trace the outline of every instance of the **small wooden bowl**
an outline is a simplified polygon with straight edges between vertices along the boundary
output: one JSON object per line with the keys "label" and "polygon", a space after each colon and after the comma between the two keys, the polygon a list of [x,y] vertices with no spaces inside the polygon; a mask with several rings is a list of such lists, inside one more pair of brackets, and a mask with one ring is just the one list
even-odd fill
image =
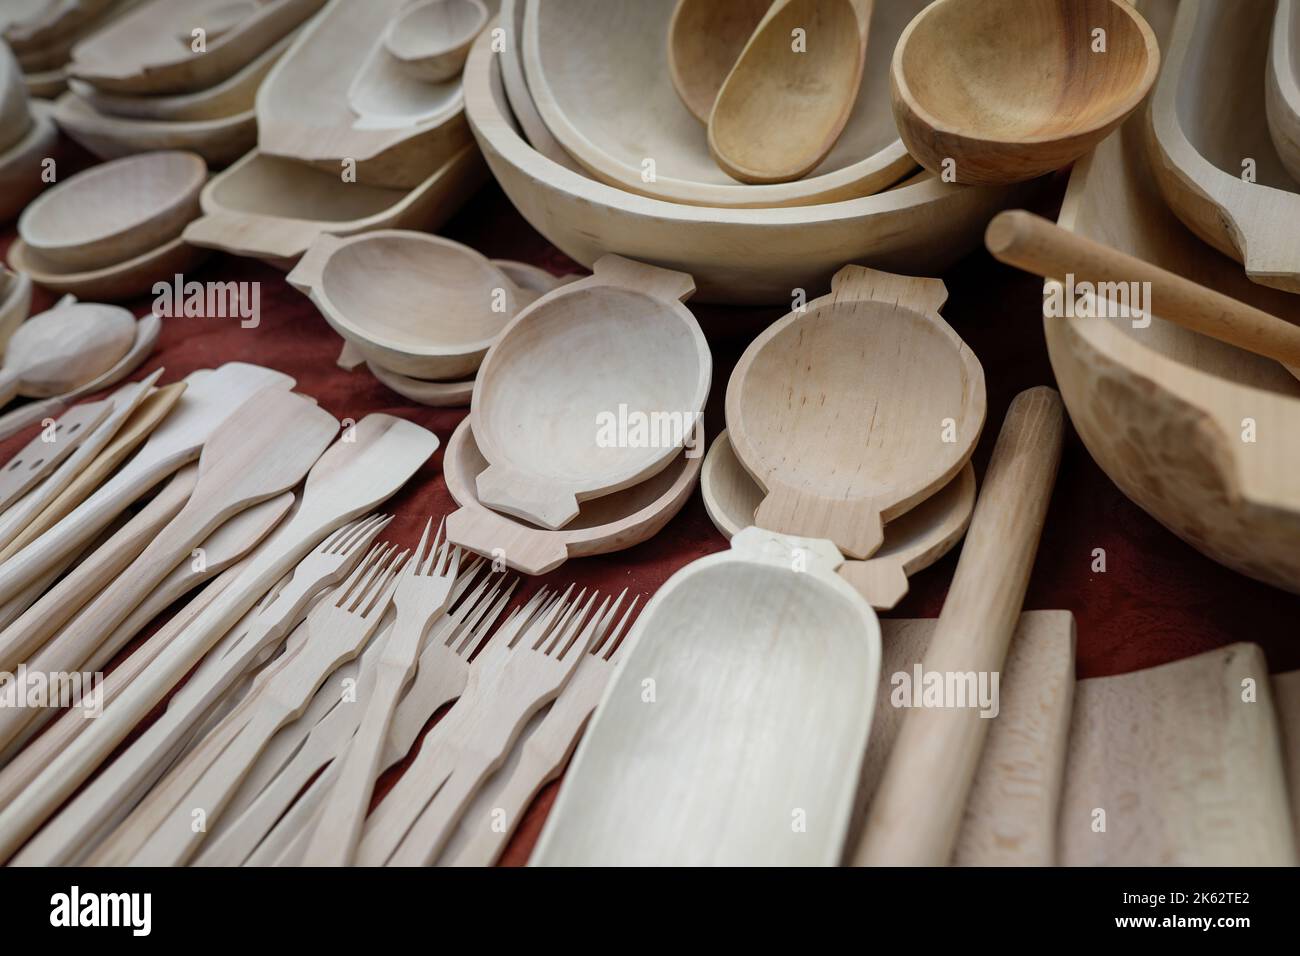
{"label": "small wooden bowl", "polygon": [[8,48],[0,41],[0,155],[6,151],[26,135],[31,125],[27,91],[21,69]]}
{"label": "small wooden bowl", "polygon": [[58,130],[44,105],[35,104],[31,114],[33,122],[23,138],[0,155],[0,221],[7,221],[18,215],[33,197],[47,187],[42,175],[44,159],[50,157],[58,142]]}
{"label": "small wooden bowl", "polygon": [[208,174],[203,158],[188,152],[168,151],[142,154],[93,167],[66,180],[42,194],[25,209],[18,222],[18,231],[28,248],[43,261],[62,270],[89,271],[133,259],[179,236],[186,224],[199,215],[199,196]]}
{"label": "small wooden bowl", "polygon": [[384,45],[388,52],[408,75],[425,82],[439,83],[452,79],[461,73],[473,42],[488,21],[489,12],[482,0],[425,0],[408,8],[392,21],[384,36]]}
{"label": "small wooden bowl", "polygon": [[[920,13],[903,32],[895,50],[891,70],[893,108],[898,129],[911,155],[929,170],[967,184],[1006,184],[1026,181],[1070,164],[1091,149],[1138,107],[1156,79],[1160,60],[1159,47],[1147,21],[1125,0],[937,0]],[[1105,52],[1095,52],[1099,29],[1104,31]]]}
{"label": "small wooden bowl", "polygon": [[133,258],[97,269],[87,270],[63,270],[55,267],[29,249],[20,237],[9,247],[8,262],[16,269],[30,276],[35,284],[50,291],[74,295],[81,299],[96,301],[120,301],[144,295],[160,280],[171,280],[175,274],[187,272],[208,257],[207,250],[195,247],[176,237]]}
{"label": "small wooden bowl", "polygon": [[344,239],[321,234],[287,278],[291,285],[308,295],[332,327],[364,355],[367,361],[402,375],[431,380],[456,381],[474,376],[489,347],[517,312],[516,286],[481,254],[459,243],[423,233],[398,230],[384,230]]}

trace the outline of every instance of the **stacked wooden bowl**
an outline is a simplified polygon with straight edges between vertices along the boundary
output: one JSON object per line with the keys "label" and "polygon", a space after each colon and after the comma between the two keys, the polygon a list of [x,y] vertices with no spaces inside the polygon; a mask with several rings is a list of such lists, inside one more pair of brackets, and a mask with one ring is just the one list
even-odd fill
{"label": "stacked wooden bowl", "polygon": [[0,41],[0,220],[8,220],[17,214],[43,188],[41,161],[50,154],[57,139],[57,131],[46,110],[30,103],[19,65],[6,44]]}
{"label": "stacked wooden bowl", "polygon": [[77,43],[107,26],[142,0],[7,0],[0,8],[0,38],[12,49],[21,67],[25,84],[31,96],[53,99],[67,88],[71,52]]}

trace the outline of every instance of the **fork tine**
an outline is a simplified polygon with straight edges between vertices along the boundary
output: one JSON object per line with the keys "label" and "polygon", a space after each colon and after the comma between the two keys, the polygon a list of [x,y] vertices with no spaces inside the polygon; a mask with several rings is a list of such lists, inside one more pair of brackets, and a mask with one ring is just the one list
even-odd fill
{"label": "fork tine", "polygon": [[370,515],[344,526],[332,539],[331,553],[346,554],[351,553],[357,546],[366,547],[391,520],[391,516],[381,515]]}
{"label": "fork tine", "polygon": [[561,660],[581,635],[584,649],[590,642],[609,603],[610,598],[606,598],[595,613],[590,612],[598,596],[598,592],[593,591],[591,596],[581,610],[564,628],[553,635],[544,652],[548,656]]}
{"label": "fork tine", "polygon": [[600,653],[602,648],[607,644],[611,634],[611,625],[629,589],[624,588],[607,612],[600,619],[599,628],[593,640],[588,644],[587,651],[594,655]]}
{"label": "fork tine", "polygon": [[537,636],[535,641],[531,644],[531,649],[538,650],[558,632],[566,629],[576,614],[579,619],[585,616],[591,602],[597,596],[594,590],[585,607],[582,603],[587,594],[587,589],[583,588],[574,599],[561,608],[558,616],[552,616],[534,632]]}
{"label": "fork tine", "polygon": [[[443,538],[445,521],[445,516],[440,522],[430,547],[426,553],[423,549],[417,553],[416,557],[420,564],[416,573],[426,576],[430,574],[434,565],[445,545]],[[429,523],[426,527],[426,536],[431,526],[432,520],[430,516]]]}
{"label": "fork tine", "polygon": [[610,633],[609,639],[604,644],[600,654],[607,661],[611,661],[619,653],[626,642],[625,638],[630,629],[629,621],[640,600],[641,595],[637,595],[633,600],[616,627]]}
{"label": "fork tine", "polygon": [[410,552],[404,550],[387,564],[370,589],[368,595],[364,596],[361,603],[366,605],[360,614],[365,619],[376,613],[382,614],[387,608],[396,589],[401,572]]}
{"label": "fork tine", "polygon": [[406,576],[411,577],[422,574],[421,565],[424,556],[427,552],[428,540],[432,525],[432,517],[427,520],[417,545],[412,555],[412,560],[406,565]]}
{"label": "fork tine", "polygon": [[[438,628],[435,639],[442,641],[446,646],[450,647],[465,625],[467,619],[477,620],[476,609],[480,611],[484,601],[491,601],[499,582],[495,586],[490,576],[486,577],[477,584],[472,592],[448,613],[439,618],[439,625],[434,625]],[[484,598],[486,592],[488,597]],[[490,593],[489,588],[493,589]]]}
{"label": "fork tine", "polygon": [[571,602],[569,597],[577,585],[571,584],[562,594],[549,601],[546,607],[530,623],[524,632],[512,645],[529,640],[534,650],[542,643],[554,627],[562,626],[562,622],[568,618],[586,593],[585,587]]}
{"label": "fork tine", "polygon": [[458,545],[447,549],[443,563],[438,573],[440,577],[455,576],[458,572],[464,553]]}
{"label": "fork tine", "polygon": [[355,605],[355,598],[367,588],[370,582],[395,549],[395,545],[386,542],[372,547],[357,567],[336,591],[337,596],[333,602],[336,606]]}
{"label": "fork tine", "polygon": [[464,656],[472,656],[483,643],[484,639],[491,631],[499,619],[502,611],[509,602],[518,583],[517,579],[506,588],[481,617],[472,628],[470,632],[454,651],[458,654]]}

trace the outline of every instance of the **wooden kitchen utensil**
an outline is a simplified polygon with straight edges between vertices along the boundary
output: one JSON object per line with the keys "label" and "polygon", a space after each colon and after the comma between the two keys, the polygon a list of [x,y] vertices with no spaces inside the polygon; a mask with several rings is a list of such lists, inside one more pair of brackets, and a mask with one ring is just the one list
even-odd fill
{"label": "wooden kitchen utensil", "polygon": [[[885,544],[867,561],[845,561],[838,573],[878,610],[891,610],[909,591],[908,577],[923,570],[944,557],[964,535],[975,503],[976,484],[973,467],[968,462],[954,480],[885,527]],[[754,512],[763,500],[763,493],[735,456],[725,429],[712,443],[700,474],[701,493],[707,512],[719,531],[728,539],[754,523]]]}
{"label": "wooden kitchen utensil", "polygon": [[1294,0],[1278,0],[1269,47],[1268,74],[1266,92],[1266,113],[1272,138],[1280,159],[1294,181],[1300,182],[1300,8]]}
{"label": "wooden kitchen utensil", "polygon": [[[1060,397],[1050,388],[1040,387],[1021,393],[1012,402],[989,465],[952,584],[922,665],[927,673],[993,673],[1002,669],[1024,598],[1060,460],[1064,426]],[[853,861],[859,865],[945,865],[950,861],[991,721],[981,718],[978,708],[923,708],[908,711],[878,787]]]}
{"label": "wooden kitchen utensil", "polygon": [[18,220],[18,230],[31,254],[61,269],[81,271],[92,270],[137,257],[177,237],[187,223],[199,215],[199,195],[208,173],[201,156],[181,151],[161,151],[94,166],[59,183],[29,205]]}
{"label": "wooden kitchen utensil", "polygon": [[[495,338],[514,317],[519,307],[514,283],[482,255],[461,243],[414,231],[384,230],[346,238],[326,234],[318,237],[288,277],[289,283],[309,297],[332,328],[359,350],[369,362],[406,376],[452,382],[473,377]],[[388,276],[385,282],[374,281],[379,274]]]}
{"label": "wooden kitchen utensil", "polygon": [[984,375],[977,358],[938,314],[948,294],[941,280],[898,276],[849,265],[836,274],[831,293],[786,316],[759,335],[740,358],[727,387],[726,414],[731,444],[739,460],[765,490],[765,497],[755,513],[754,523],[779,532],[833,540],[845,555],[860,559],[872,556],[883,543],[883,523],[904,514],[953,479],[972,454],[985,418]]}
{"label": "wooden kitchen utensil", "polygon": [[[476,381],[470,416],[476,443],[490,466],[475,479],[479,498],[490,507],[555,530],[578,516],[578,502],[628,488],[664,470],[692,435],[710,389],[711,359],[708,345],[692,314],[681,303],[695,291],[691,277],[609,255],[594,264],[594,275],[546,295],[520,314],[505,328],[483,363]],[[643,443],[598,434],[603,421],[620,431],[623,418],[657,422],[667,414],[671,436],[648,435]],[[519,415],[524,408],[532,408],[538,421],[521,428]],[[583,368],[580,388],[574,369]]]}
{"label": "wooden kitchen utensil", "polygon": [[62,556],[74,554],[137,498],[188,462],[196,459],[215,430],[250,397],[269,387],[292,389],[295,380],[277,371],[234,361],[211,371],[194,372],[185,380],[188,387],[171,415],[152,433],[145,447],[92,495],[56,525],[29,546],[0,565],[0,600],[10,599]]}
{"label": "wooden kitchen utensil", "polygon": [[382,384],[408,400],[433,407],[461,407],[470,405],[475,380],[471,379],[458,382],[433,382],[412,378],[387,370],[376,364],[367,363],[367,368]]}
{"label": "wooden kitchen utensil", "polygon": [[[42,650],[32,663],[48,673],[77,670],[159,582],[199,544],[227,520],[251,506],[290,489],[308,472],[338,429],[338,422],[308,399],[272,386],[248,398],[212,434],[201,453],[198,483],[184,508],[122,573],[95,596],[58,635],[57,640]],[[14,710],[0,713],[0,746],[8,742],[32,717],[30,711]]]}
{"label": "wooden kitchen utensil", "polygon": [[27,403],[0,416],[0,440],[7,438],[24,428],[52,415],[61,413],[71,402],[117,383],[137,369],[152,351],[161,331],[161,320],[150,311],[137,321],[134,340],[128,352],[109,370],[71,392],[51,398]]}
{"label": "wooden kitchen utensil", "polygon": [[67,302],[31,318],[20,326],[8,343],[0,372],[0,406],[18,395],[33,397],[50,397],[71,391],[104,373],[128,352],[134,339],[135,321],[130,312],[113,306],[90,303]]}
{"label": "wooden kitchen utensil", "polygon": [[28,318],[31,302],[32,284],[30,278],[24,274],[12,272],[0,264],[0,357],[2,357],[9,340],[19,325]]}
{"label": "wooden kitchen utensil", "polygon": [[1124,675],[1082,680],[1077,685],[1059,824],[1062,865],[1196,866],[1297,865],[1277,718],[1271,699],[1267,662],[1258,645],[1237,643],[1176,662]]}
{"label": "wooden kitchen utensil", "polygon": [[[586,268],[607,252],[692,273],[702,301],[735,304],[790,304],[792,289],[822,289],[847,260],[889,270],[938,275],[975,246],[990,216],[1038,186],[963,188],[932,177],[875,196],[789,209],[695,207],[633,195],[562,167],[528,145],[515,126],[501,81],[501,58],[491,50],[491,28],[477,40],[464,73],[468,117],[496,179],[525,218],[559,248]],[[881,18],[909,4],[878,4],[871,34],[872,47],[885,36]],[[701,131],[670,90],[671,104],[698,139]],[[881,115],[885,135],[896,137],[891,117]],[[706,152],[700,162],[720,174]],[[859,107],[867,110],[871,97],[859,96]],[[638,49],[649,46],[639,33]]]}
{"label": "wooden kitchen utensil", "polygon": [[97,401],[74,408],[46,427],[6,463],[0,473],[0,510],[6,508],[51,473],[107,416],[111,410],[111,404]]}
{"label": "wooden kitchen utensil", "polygon": [[1287,789],[1290,797],[1293,832],[1296,838],[1297,851],[1300,855],[1300,670],[1272,676],[1271,682],[1273,695],[1277,708],[1283,755],[1287,773]]}
{"label": "wooden kitchen utensil", "polygon": [[[685,567],[660,588],[631,629],[623,659],[574,757],[532,859],[534,865],[622,864],[833,865],[839,862],[869,731],[881,657],[880,629],[873,611],[834,571],[841,558],[826,542],[792,541],[752,527],[734,537],[730,552],[707,556]],[[641,682],[652,674],[658,701],[647,707]]]}
{"label": "wooden kitchen utensil", "polygon": [[1032,213],[1019,210],[1000,213],[991,223],[986,234],[986,246],[997,259],[1048,279],[1064,282],[1069,276],[1077,289],[1078,283],[1141,283],[1149,287],[1151,301],[1146,308],[1158,307],[1161,316],[1193,331],[1284,363],[1300,378],[1300,327],[1176,274],[1068,230]]}
{"label": "wooden kitchen utensil", "polygon": [[464,419],[450,438],[443,459],[443,473],[449,491],[460,507],[447,518],[447,537],[452,543],[482,555],[503,560],[510,567],[527,574],[545,574],[569,559],[624,550],[650,539],[682,509],[694,489],[702,459],[698,448],[682,454],[662,472],[621,492],[582,502],[578,517],[559,531],[546,530],[486,508],[478,499],[475,479],[488,466],[475,442],[469,419]]}
{"label": "wooden kitchen utensil", "polygon": [[57,98],[53,108],[53,117],[60,128],[71,138],[101,159],[113,160],[159,150],[183,150],[198,155],[209,165],[216,167],[228,165],[257,145],[256,117],[252,108],[222,117],[201,120],[169,121],[125,117],[102,113],[71,91]]}
{"label": "wooden kitchen utensil", "polygon": [[[337,529],[395,493],[437,448],[437,436],[408,422],[385,415],[369,415],[348,434],[355,440],[335,442],[309,474],[297,511],[256,554],[237,579],[195,619],[181,641],[170,644],[109,711],[52,761],[20,799],[0,812],[0,857],[8,857],[112,751],[137,723],[270,588],[316,545]],[[272,620],[230,660],[230,669],[216,676],[185,712],[169,713],[136,742],[143,763],[166,756],[264,648],[281,636],[323,584],[339,580],[351,566],[328,561],[324,556],[320,571],[288,598]],[[68,806],[57,821],[28,845],[23,858],[60,861],[133,784],[140,764],[118,760]]]}
{"label": "wooden kitchen utensil", "polygon": [[911,155],[927,169],[967,184],[998,184],[1024,181],[1069,165],[1097,144],[1134,112],[1152,87],[1159,70],[1160,52],[1154,33],[1141,14],[1127,0],[943,0],[930,5],[904,30],[893,56],[890,72],[894,113],[900,134]]}
{"label": "wooden kitchen utensil", "polygon": [[[362,4],[333,0],[305,28],[267,78],[257,96],[259,147],[263,154],[317,164],[336,181],[345,165],[356,172],[356,186],[363,184],[407,190],[417,186],[472,142],[461,113],[463,96],[458,82],[432,86],[407,77],[382,47],[382,35],[390,22],[406,4],[406,0],[373,0]],[[397,123],[363,123],[361,114],[350,107],[355,81],[364,72],[368,73],[362,104],[378,102]]]}
{"label": "wooden kitchen utensil", "polygon": [[1148,140],[1154,174],[1167,203],[1188,228],[1220,251],[1242,263],[1253,282],[1300,293],[1300,254],[1294,241],[1294,223],[1300,215],[1300,183],[1288,173],[1270,137],[1264,109],[1205,109],[1200,105],[1212,94],[1205,84],[1221,72],[1232,86],[1213,91],[1220,102],[1262,103],[1266,98],[1264,69],[1239,69],[1243,63],[1263,64],[1268,61],[1273,6],[1269,4],[1239,4],[1217,0],[1196,0],[1180,6],[1166,46],[1166,61],[1151,100]]}
{"label": "wooden kitchen utensil", "polygon": [[42,176],[45,160],[49,158],[58,140],[58,131],[46,107],[34,104],[31,112],[32,122],[25,136],[0,154],[0,221],[7,221],[17,216],[30,200],[41,192],[47,185]]}
{"label": "wooden kitchen utensil", "polygon": [[74,48],[71,74],[109,92],[133,94],[174,94],[206,89],[230,77],[320,9],[325,0],[148,0]]}
{"label": "wooden kitchen utensil", "polygon": [[[875,4],[866,69],[860,76],[860,91],[846,127],[824,160],[800,182],[759,185],[736,182],[710,155],[708,136],[680,101],[672,83],[666,44],[661,41],[674,9],[676,0],[583,0],[559,4],[527,0],[523,44],[526,79],[539,113],[557,141],[596,180],[628,191],[678,203],[725,208],[767,208],[830,203],[871,195],[905,176],[915,166],[898,137],[887,103],[888,55],[910,17],[924,6],[924,0],[903,0]],[[852,47],[860,33],[853,21],[846,46]],[[820,64],[827,51],[806,57]],[[678,267],[687,268],[688,259],[677,258]],[[836,8],[850,0],[836,0]]]}
{"label": "wooden kitchen utensil", "polygon": [[[1062,318],[1047,305],[1059,299],[1048,286],[1042,323],[1053,368],[1075,428],[1094,458],[1125,495],[1197,550],[1240,573],[1300,593],[1300,556],[1293,544],[1300,532],[1300,487],[1293,478],[1300,467],[1300,448],[1291,438],[1300,408],[1300,383],[1279,364],[1188,331],[1157,314],[1148,328],[1134,328],[1131,319]],[[1144,145],[1146,118],[1137,116],[1075,167],[1059,221],[1063,227],[1178,274],[1290,322],[1300,322],[1300,299],[1249,281],[1238,264],[1204,244],[1183,227],[1161,199]],[[1179,6],[1171,0],[1145,0],[1142,9],[1165,48]],[[1267,455],[1259,455],[1260,445],[1244,441],[1243,427],[1277,437]]]}
{"label": "wooden kitchen utensil", "polygon": [[740,0],[734,3],[720,4],[707,0],[677,0],[669,25],[667,47],[668,70],[675,89],[683,104],[702,123],[707,124],[719,91],[764,15],[772,5],[772,0]]}
{"label": "wooden kitchen utensil", "polygon": [[474,40],[487,24],[489,12],[482,0],[424,0],[406,8],[392,20],[384,35],[384,45],[389,54],[397,60],[405,71],[416,79],[432,83],[440,83],[459,76]]}
{"label": "wooden kitchen utensil", "polygon": [[187,226],[183,238],[196,245],[264,259],[287,269],[324,233],[345,236],[387,228],[437,229],[471,195],[485,176],[479,156],[471,145],[439,167],[426,167],[426,178],[412,190],[385,188],[343,181],[338,174],[304,168],[302,164],[254,151],[211,180],[201,195],[204,216]]}
{"label": "wooden kitchen utensil", "polygon": [[[874,0],[777,0],[763,17],[720,88],[707,125],[710,152],[723,170],[740,182],[760,184],[783,183],[802,178],[825,160],[849,121],[860,87]],[[807,56],[808,49],[791,38],[798,36],[817,50],[816,56]]]}
{"label": "wooden kitchen utensil", "polygon": [[463,108],[463,92],[458,76],[439,83],[422,81],[410,75],[386,47],[382,33],[372,44],[368,54],[352,79],[347,92],[347,104],[356,116],[353,124],[356,128],[409,129],[422,125],[453,123]]}
{"label": "wooden kitchen utensil", "polygon": [[296,31],[267,49],[229,78],[209,88],[186,94],[144,96],[108,93],[78,79],[69,80],[69,89],[99,115],[158,122],[179,123],[224,119],[253,111],[256,94],[267,74],[292,43]]}
{"label": "wooden kitchen utensil", "polygon": [[524,32],[525,0],[502,0],[499,28],[507,32],[505,48],[499,55],[503,85],[509,100],[511,112],[522,128],[531,146],[547,158],[569,170],[580,172],[581,168],[554,138],[539,114],[528,88],[522,61],[522,47]]}

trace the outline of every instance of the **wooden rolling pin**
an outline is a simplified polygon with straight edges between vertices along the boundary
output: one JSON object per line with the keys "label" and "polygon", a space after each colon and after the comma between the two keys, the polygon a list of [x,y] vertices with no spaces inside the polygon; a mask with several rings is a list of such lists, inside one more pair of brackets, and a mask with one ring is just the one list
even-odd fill
{"label": "wooden rolling pin", "polygon": [[1078,282],[1100,283],[1105,282],[1150,283],[1150,310],[1161,318],[1242,349],[1277,360],[1285,365],[1300,367],[1300,327],[1147,262],[1071,232],[1043,218],[1022,210],[1001,212],[991,222],[986,233],[986,245],[992,255],[1003,262],[1048,279],[1063,280],[1068,273]]}
{"label": "wooden rolling pin", "polygon": [[[1012,402],[994,450],[954,577],[922,664],[925,673],[1001,672],[1020,614],[1060,459],[1063,436],[1063,409],[1057,392],[1040,386],[1022,393]],[[853,861],[855,865],[947,865],[950,861],[991,718],[981,717],[979,704],[962,708],[920,707],[906,711],[875,796]]]}

